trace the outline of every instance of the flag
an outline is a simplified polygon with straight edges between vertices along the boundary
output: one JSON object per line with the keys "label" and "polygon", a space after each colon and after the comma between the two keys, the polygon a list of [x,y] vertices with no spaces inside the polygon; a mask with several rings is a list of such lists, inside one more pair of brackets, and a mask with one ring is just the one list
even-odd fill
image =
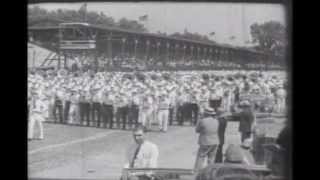
{"label": "flag", "polygon": [[139,17],[139,21],[147,21],[148,19],[148,15],[144,15]]}

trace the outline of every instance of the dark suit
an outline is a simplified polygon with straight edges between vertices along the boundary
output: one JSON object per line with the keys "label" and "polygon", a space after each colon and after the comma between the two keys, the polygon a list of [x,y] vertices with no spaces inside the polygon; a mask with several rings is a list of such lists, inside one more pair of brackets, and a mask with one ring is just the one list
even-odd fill
{"label": "dark suit", "polygon": [[250,138],[251,134],[252,125],[254,121],[254,114],[252,110],[248,109],[247,109],[235,114],[234,115],[238,118],[240,122],[239,127],[239,131],[241,134],[241,141],[242,143],[245,139]]}
{"label": "dark suit", "polygon": [[214,162],[214,160],[218,144],[219,144],[218,135],[218,131],[219,123],[217,119],[212,117],[205,117],[197,122],[196,128],[196,132],[199,133],[199,137],[198,141],[199,147],[200,145],[197,155],[197,159],[195,165],[195,169],[198,170],[204,167],[206,162],[205,161],[207,158],[207,164],[210,164]]}

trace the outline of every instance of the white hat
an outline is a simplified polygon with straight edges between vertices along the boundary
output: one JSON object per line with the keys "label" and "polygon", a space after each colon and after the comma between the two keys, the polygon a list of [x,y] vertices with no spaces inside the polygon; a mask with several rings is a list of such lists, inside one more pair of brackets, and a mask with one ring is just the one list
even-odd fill
{"label": "white hat", "polygon": [[204,113],[207,114],[212,115],[216,115],[216,113],[214,109],[209,106],[206,106],[204,110]]}
{"label": "white hat", "polygon": [[248,138],[243,141],[242,146],[246,148],[250,148],[252,145],[252,139],[250,138]]}
{"label": "white hat", "polygon": [[250,103],[248,100],[244,100],[240,102],[240,106],[243,107],[250,107],[251,104]]}

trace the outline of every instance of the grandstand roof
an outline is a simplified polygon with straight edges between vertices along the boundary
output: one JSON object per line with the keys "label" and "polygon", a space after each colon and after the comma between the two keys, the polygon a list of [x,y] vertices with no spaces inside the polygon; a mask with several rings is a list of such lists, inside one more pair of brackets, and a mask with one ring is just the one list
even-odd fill
{"label": "grandstand roof", "polygon": [[[266,54],[261,52],[243,47],[237,47],[227,44],[222,44],[206,42],[181,38],[171,37],[168,36],[151,33],[142,32],[138,32],[133,30],[129,30],[116,27],[108,26],[96,25],[88,24],[90,25],[86,27],[96,28],[94,29],[113,31],[127,33],[139,35],[166,39],[168,40],[172,40],[181,41],[199,44],[203,45],[219,47],[223,48],[240,50],[249,52],[253,53],[264,54]],[[59,29],[59,26],[57,25],[45,26],[41,25],[38,25],[34,26],[28,27],[28,30],[52,30]],[[43,21],[45,22],[49,21],[55,23],[59,22],[60,23],[66,23],[69,21],[64,21],[56,19],[51,19],[45,18],[39,21],[39,22]]]}

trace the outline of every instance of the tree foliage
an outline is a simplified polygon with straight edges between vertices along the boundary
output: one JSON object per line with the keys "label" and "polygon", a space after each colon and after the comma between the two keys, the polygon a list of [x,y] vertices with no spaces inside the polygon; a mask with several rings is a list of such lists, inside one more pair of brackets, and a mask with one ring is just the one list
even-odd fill
{"label": "tree foliage", "polygon": [[176,38],[181,38],[191,40],[206,42],[211,43],[215,43],[215,41],[209,39],[207,35],[202,35],[198,33],[193,33],[189,32],[186,30],[185,29],[184,33],[180,33],[176,32],[168,36]]}
{"label": "tree foliage", "polygon": [[266,52],[272,53],[276,55],[284,55],[286,45],[287,45],[286,29],[285,26],[278,22],[274,21],[270,21],[262,24],[255,23],[250,26],[251,34],[253,42],[253,43],[257,43],[256,49],[259,50]]}
{"label": "tree foliage", "polygon": [[[113,17],[109,16],[102,12],[87,11],[83,8],[78,9],[80,10],[75,10],[59,9],[52,11],[48,11],[45,9],[41,8],[37,6],[35,6],[31,8],[28,8],[28,25],[31,26],[44,19],[50,19],[52,23],[52,21],[56,20],[56,25],[60,22],[85,22],[96,25],[107,26],[118,27],[123,29],[132,30],[140,32],[144,32],[147,31],[143,24],[140,24],[139,22],[132,20],[130,20],[123,18],[116,22]],[[42,23],[41,25],[45,25],[45,22],[44,24]]]}
{"label": "tree foliage", "polygon": [[129,20],[125,18],[121,18],[118,23],[118,26],[123,29],[128,29],[140,32],[147,32],[147,29],[141,24],[137,21],[133,20]]}

